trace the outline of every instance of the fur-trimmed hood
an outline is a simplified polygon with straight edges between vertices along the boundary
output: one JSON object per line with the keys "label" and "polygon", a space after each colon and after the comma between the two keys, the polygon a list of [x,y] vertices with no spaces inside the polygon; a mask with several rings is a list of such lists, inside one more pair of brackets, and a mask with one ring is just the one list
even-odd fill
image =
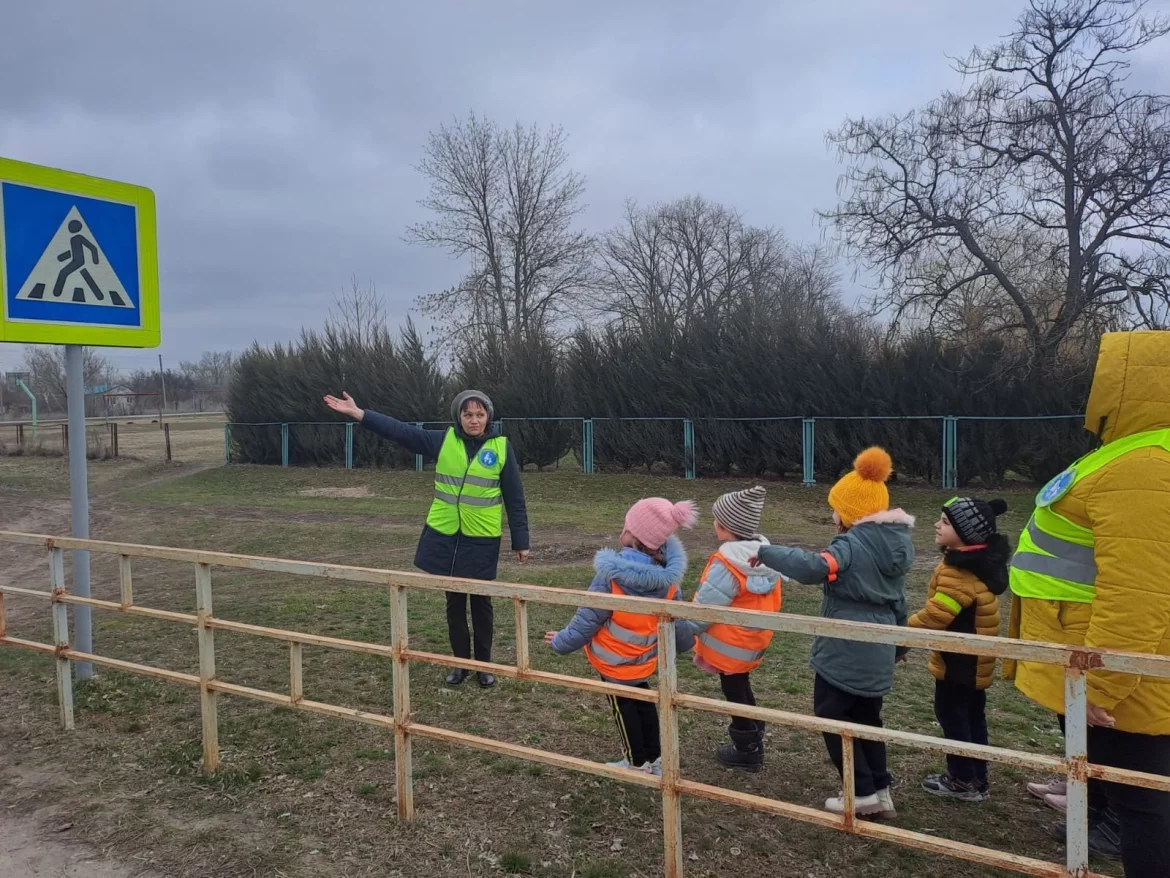
{"label": "fur-trimmed hood", "polygon": [[943,554],[945,563],[955,568],[969,571],[981,580],[992,593],[998,596],[1005,592],[1009,583],[1010,545],[1005,535],[997,533],[989,539],[986,548],[971,550],[946,549]]}
{"label": "fur-trimmed hood", "polygon": [[881,524],[900,524],[911,528],[915,526],[916,518],[899,507],[869,515],[854,522],[853,528],[868,523]]}
{"label": "fur-trimmed hood", "polygon": [[915,526],[915,517],[896,507],[857,520],[848,532],[862,544],[866,545],[879,571],[886,577],[904,576],[911,568],[914,557],[913,544],[908,531]]}
{"label": "fur-trimmed hood", "polygon": [[597,575],[607,581],[616,581],[624,592],[631,595],[649,597],[664,597],[671,585],[681,584],[687,568],[687,555],[678,537],[671,537],[663,548],[666,566],[660,566],[647,556],[630,549],[620,552],[610,549],[604,549],[595,554],[594,565]]}

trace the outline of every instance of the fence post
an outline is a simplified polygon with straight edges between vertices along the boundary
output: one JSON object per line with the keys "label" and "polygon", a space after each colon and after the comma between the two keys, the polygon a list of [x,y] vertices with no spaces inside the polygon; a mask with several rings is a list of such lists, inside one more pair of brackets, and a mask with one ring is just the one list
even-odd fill
{"label": "fence post", "polygon": [[293,641],[289,643],[290,655],[290,700],[294,705],[303,700],[304,695],[303,682],[303,648],[301,643]]}
{"label": "fence post", "polygon": [[345,463],[346,469],[353,469],[353,442],[354,434],[352,421],[345,424]]}
{"label": "fence post", "polygon": [[1065,671],[1065,753],[1067,777],[1066,848],[1066,871],[1071,876],[1087,875],[1089,854],[1088,843],[1087,732],[1087,689],[1085,673],[1081,668],[1067,667]]}
{"label": "fence post", "polygon": [[231,423],[225,423],[224,428],[224,463],[226,465],[231,463]]}
{"label": "fence post", "polygon": [[848,831],[854,831],[856,818],[855,811],[855,766],[854,737],[843,732],[840,736],[842,749],[842,784],[844,809],[842,815],[844,828]]}
{"label": "fence post", "polygon": [[171,444],[169,422],[164,425],[165,449],[165,458],[167,462],[172,462],[172,448]]}
{"label": "fence post", "polygon": [[62,726],[65,730],[74,730],[74,711],[71,662],[62,653],[70,648],[68,609],[68,605],[60,599],[65,592],[64,551],[58,548],[51,548],[48,552],[52,598],[52,614],[54,641],[57,649],[56,668],[59,707]]}
{"label": "fence post", "polygon": [[696,477],[696,467],[695,438],[693,421],[689,418],[684,420],[684,459],[686,467],[686,473],[685,478],[693,481]]}
{"label": "fence post", "polygon": [[411,717],[409,663],[405,653],[408,648],[408,635],[407,594],[404,586],[391,585],[391,614],[393,659],[392,670],[394,728],[395,738],[395,766],[397,809],[399,820],[410,822],[414,816],[412,769],[412,743],[408,728]]}
{"label": "fence post", "polygon": [[943,417],[943,449],[942,472],[942,488],[947,489],[957,488],[957,418],[951,416]]}
{"label": "fence post", "polygon": [[211,568],[209,564],[196,563],[196,584],[198,640],[203,753],[203,774],[214,775],[220,767],[217,713],[217,693],[208,687],[216,676],[214,630],[208,623],[213,614]]}
{"label": "fence post", "polygon": [[527,602],[519,597],[513,599],[514,604],[516,665],[521,674],[531,669],[530,662]]}
{"label": "fence post", "polygon": [[664,830],[664,875],[668,878],[683,878],[683,852],[681,806],[677,785],[679,781],[679,730],[675,699],[678,691],[676,658],[675,625],[670,617],[658,617],[658,703],[662,767],[661,775]]}
{"label": "fence post", "polygon": [[816,421],[812,418],[803,418],[802,423],[802,447],[803,469],[803,486],[815,486],[815,429]]}
{"label": "fence post", "polygon": [[289,463],[289,425],[286,423],[281,423],[281,451],[282,467],[288,467]]}
{"label": "fence post", "polygon": [[593,455],[594,451],[593,434],[593,423],[592,419],[582,419],[582,441],[583,445],[582,456],[582,466],[584,474],[594,474],[594,462]]}
{"label": "fence post", "polygon": [[[415,454],[415,466],[416,472],[424,472],[424,463],[425,463],[423,455],[419,454]],[[420,422],[414,425],[420,429],[424,429],[424,424]]]}
{"label": "fence post", "polygon": [[121,600],[121,605],[123,609],[127,609],[133,605],[132,559],[127,555],[118,555],[119,567],[120,590]]}

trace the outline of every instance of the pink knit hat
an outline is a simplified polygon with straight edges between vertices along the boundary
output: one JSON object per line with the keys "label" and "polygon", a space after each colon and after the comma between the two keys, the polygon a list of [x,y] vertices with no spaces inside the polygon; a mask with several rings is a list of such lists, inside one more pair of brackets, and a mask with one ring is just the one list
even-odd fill
{"label": "pink knit hat", "polygon": [[654,550],[661,548],[674,533],[681,527],[691,528],[699,517],[697,507],[693,501],[672,502],[663,498],[646,498],[635,503],[628,512],[625,519],[625,529],[647,548]]}

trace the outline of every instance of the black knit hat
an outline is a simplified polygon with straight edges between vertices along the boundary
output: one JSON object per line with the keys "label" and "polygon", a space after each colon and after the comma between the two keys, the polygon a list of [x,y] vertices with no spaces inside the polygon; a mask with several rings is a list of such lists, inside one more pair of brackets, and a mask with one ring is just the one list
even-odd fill
{"label": "black knit hat", "polygon": [[965,545],[983,545],[997,532],[996,517],[1007,511],[1007,504],[1002,498],[989,501],[972,498],[955,497],[945,503],[941,509]]}

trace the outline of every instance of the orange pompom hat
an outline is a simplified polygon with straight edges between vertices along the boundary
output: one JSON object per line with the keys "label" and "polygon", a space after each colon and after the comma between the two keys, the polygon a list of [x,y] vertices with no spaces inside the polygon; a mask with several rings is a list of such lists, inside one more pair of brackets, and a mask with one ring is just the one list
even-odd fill
{"label": "orange pompom hat", "polygon": [[849,527],[862,518],[887,510],[889,506],[889,496],[886,482],[894,469],[890,455],[884,449],[875,446],[864,450],[855,458],[853,470],[841,478],[829,492],[828,501],[831,508],[837,512],[844,526]]}

